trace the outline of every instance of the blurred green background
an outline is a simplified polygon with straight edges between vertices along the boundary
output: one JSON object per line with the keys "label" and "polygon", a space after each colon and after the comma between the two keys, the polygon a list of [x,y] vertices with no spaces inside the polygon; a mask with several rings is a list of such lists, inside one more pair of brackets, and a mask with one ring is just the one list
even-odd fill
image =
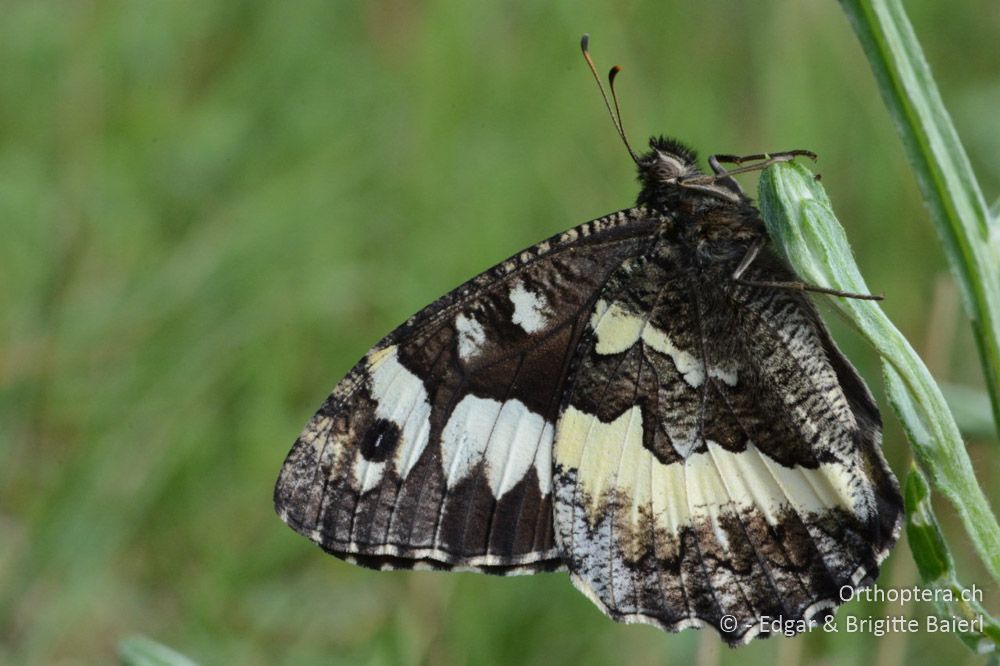
{"label": "blurred green background", "polygon": [[[607,621],[561,574],[505,579],[467,574],[375,573],[329,558],[278,521],[271,508],[272,484],[290,444],[333,385],[377,339],[413,312],[466,278],[549,234],[630,204],[636,193],[632,164],[612,129],[577,46],[587,31],[600,68],[620,63],[625,126],[638,145],[652,132],[673,134],[707,153],[810,148],[872,288],[887,293],[885,307],[943,380],[979,386],[978,364],[940,248],[860,48],[835,2],[462,2],[455,0],[266,3],[212,0],[111,2],[6,0],[0,11],[0,663],[110,663],[123,636],[143,633],[205,663],[558,663],[845,664],[976,661],[953,636],[814,634],[727,650],[707,631],[673,635]],[[1000,52],[1000,5],[994,0],[947,3],[924,0],[906,3],[988,196],[1000,185]],[[834,334],[878,390],[876,359],[835,319]],[[980,478],[997,500],[995,443],[970,442]],[[917,580],[904,544],[886,565],[882,585],[911,585]],[[931,607],[852,604],[841,613],[925,616]],[[892,422],[884,446],[897,473],[905,471],[909,452]],[[971,561],[959,562],[966,584],[987,580]],[[986,587],[985,604],[1000,609],[998,590]],[[968,550],[958,530],[952,545],[961,557]]]}

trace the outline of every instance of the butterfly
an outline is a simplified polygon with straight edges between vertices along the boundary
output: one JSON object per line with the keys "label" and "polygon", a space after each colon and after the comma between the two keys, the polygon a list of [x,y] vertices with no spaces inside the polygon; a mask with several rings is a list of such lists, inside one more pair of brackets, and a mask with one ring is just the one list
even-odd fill
{"label": "butterfly", "polygon": [[711,625],[733,646],[769,633],[768,617],[803,625],[824,618],[844,599],[843,589],[870,584],[899,534],[902,505],[898,484],[881,451],[881,418],[870,391],[829,335],[806,291],[867,298],[803,284],[771,248],[760,214],[731,175],[811,153],[800,151],[743,157],[716,155],[709,158],[711,173],[701,172],[694,152],[674,139],[652,138],[647,153],[635,154],[624,135],[611,69],[612,110],[583,38],[583,51],[617,129],[637,166],[641,188],[636,205],[560,233],[489,269],[420,311],[375,345],[335,388],[295,442],[276,481],[276,512],[292,528],[339,558],[373,569],[469,570],[504,575],[568,570],[574,585],[613,620],[654,624],[668,631]]}

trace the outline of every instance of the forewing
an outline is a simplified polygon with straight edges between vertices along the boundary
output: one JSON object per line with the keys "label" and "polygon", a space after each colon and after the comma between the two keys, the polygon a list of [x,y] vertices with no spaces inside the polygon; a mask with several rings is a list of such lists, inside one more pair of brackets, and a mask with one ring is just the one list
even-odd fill
{"label": "forewing", "polygon": [[516,573],[560,567],[553,536],[551,493],[551,446],[562,387],[571,353],[585,326],[594,298],[610,272],[647,245],[658,223],[639,209],[630,209],[577,227],[525,251],[466,283],[421,311],[375,346],[336,387],[293,445],[274,490],[277,511],[285,522],[332,554],[372,568],[471,568],[496,573]]}
{"label": "forewing", "polygon": [[[799,292],[738,286],[726,270],[693,271],[686,258],[666,248],[628,261],[610,277],[595,306],[579,350],[556,433],[554,476],[557,541],[576,585],[607,614],[618,621],[651,623],[672,631],[708,623],[733,644],[745,643],[761,632],[765,615],[790,621],[815,619],[841,602],[840,587],[870,581],[898,535],[901,502],[897,484],[880,451],[880,416],[864,384],[830,340],[810,301]],[[747,274],[754,279],[787,280],[793,277],[766,252]]]}

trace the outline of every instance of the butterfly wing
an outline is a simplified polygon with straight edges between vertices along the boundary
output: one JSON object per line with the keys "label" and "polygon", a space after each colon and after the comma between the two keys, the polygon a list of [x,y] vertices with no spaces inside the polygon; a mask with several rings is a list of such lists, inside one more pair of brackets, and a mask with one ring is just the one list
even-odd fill
{"label": "butterfly wing", "polygon": [[561,564],[553,538],[551,492],[551,447],[564,376],[573,350],[585,327],[595,296],[612,270],[646,246],[658,223],[639,209],[630,209],[590,222],[545,241],[478,276],[424,309],[376,345],[336,387],[295,443],[280,473],[274,495],[277,512],[285,522],[332,554],[372,568],[472,568],[495,573],[515,573],[558,568]]}
{"label": "butterfly wing", "polygon": [[[660,251],[626,261],[609,279],[596,304],[578,353],[558,425],[554,453],[554,483],[557,541],[575,584],[609,616],[619,621],[649,623],[674,631],[690,626],[713,625],[730,644],[743,644],[764,630],[761,618],[810,619],[841,602],[840,587],[874,580],[880,563],[897,538],[901,511],[899,488],[880,451],[881,423],[876,406],[860,378],[832,342],[809,299],[800,292],[737,286],[724,262],[691,270],[689,257],[665,245]],[[757,280],[795,279],[772,255],[764,252],[746,276]]]}

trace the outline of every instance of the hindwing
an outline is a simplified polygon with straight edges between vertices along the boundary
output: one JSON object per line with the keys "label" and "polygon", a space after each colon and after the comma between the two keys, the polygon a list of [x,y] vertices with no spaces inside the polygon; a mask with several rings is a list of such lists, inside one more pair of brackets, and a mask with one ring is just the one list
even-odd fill
{"label": "hindwing", "polygon": [[559,568],[562,564],[553,536],[551,492],[551,449],[564,379],[574,350],[605,280],[622,262],[646,249],[659,222],[639,207],[616,213],[562,233],[500,264],[431,304],[377,344],[335,388],[295,443],[284,464],[275,489],[276,510],[285,522],[332,554],[373,568],[470,568],[496,573],[517,573]]}
{"label": "hindwing", "polygon": [[[654,252],[628,260],[610,276],[593,309],[572,370],[556,432],[554,471],[556,540],[576,585],[607,614],[618,621],[649,623],[674,631],[690,626],[713,625],[730,644],[743,644],[762,631],[761,618],[814,619],[841,602],[840,588],[870,582],[898,535],[901,507],[898,487],[880,451],[881,423],[876,406],[860,378],[832,342],[809,299],[795,290],[744,286],[731,279],[731,265],[691,268],[691,258],[665,242]],[[767,251],[750,267],[748,278],[783,282],[795,278]],[[727,615],[736,619],[732,626],[721,620]]]}

